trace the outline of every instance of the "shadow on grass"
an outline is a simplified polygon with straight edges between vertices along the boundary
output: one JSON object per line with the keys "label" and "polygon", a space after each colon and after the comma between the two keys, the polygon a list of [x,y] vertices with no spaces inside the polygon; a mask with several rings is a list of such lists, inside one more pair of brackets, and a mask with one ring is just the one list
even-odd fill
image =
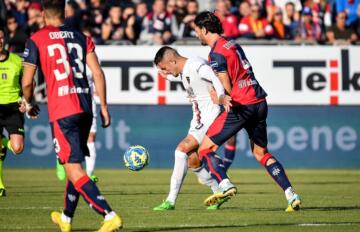
{"label": "shadow on grass", "polygon": [[229,229],[259,227],[263,227],[284,226],[284,227],[291,226],[297,226],[301,227],[310,226],[330,226],[341,225],[343,226],[360,225],[360,222],[319,222],[315,223],[308,223],[310,224],[302,223],[278,223],[248,224],[244,224],[222,225],[190,225],[176,226],[178,227],[173,226],[157,228],[150,228],[152,227],[140,229],[136,228],[127,228],[123,231],[141,232],[145,232],[168,231],[179,231],[196,230],[219,229],[219,231],[222,229]]}

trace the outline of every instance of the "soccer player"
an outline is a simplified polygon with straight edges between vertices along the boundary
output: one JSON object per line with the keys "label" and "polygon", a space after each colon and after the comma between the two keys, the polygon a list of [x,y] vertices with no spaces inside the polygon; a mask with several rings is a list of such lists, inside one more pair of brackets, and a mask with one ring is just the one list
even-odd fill
{"label": "soccer player", "polygon": [[[96,121],[97,117],[96,110],[96,102],[99,102],[98,97],[96,94],[94,83],[92,75],[93,74],[87,73],[88,82],[91,89],[92,101],[92,107],[93,117],[91,126],[90,131],[87,142],[87,146],[89,150],[89,156],[86,156],[85,159],[86,172],[90,179],[96,183],[97,181],[98,183],[98,178],[94,173],[95,166],[97,153],[96,152],[95,142],[96,136],[97,126]],[[59,180],[63,181],[66,179],[66,175],[65,170],[62,164],[61,165],[59,161],[57,158],[56,167],[56,174]]]}
{"label": "soccer player", "polygon": [[102,126],[107,128],[111,122],[107,106],[104,74],[99,64],[91,39],[80,32],[64,26],[64,16],[65,0],[42,0],[46,27],[33,34],[27,42],[24,54],[24,71],[22,83],[23,94],[26,101],[26,111],[30,116],[34,116],[33,109],[33,79],[38,66],[44,74],[47,87],[49,119],[52,131],[55,150],[61,163],[63,163],[66,172],[67,182],[64,197],[64,209],[62,213],[56,212],[51,212],[51,220],[63,231],[71,231],[71,223],[80,195],[98,213],[105,218],[99,232],[115,231],[122,227],[122,220],[111,208],[95,184],[86,174],[81,165],[89,152],[86,144],[93,118],[91,106],[91,92],[86,76],[86,63],[92,72],[97,92],[100,98]]}
{"label": "soccer player", "polygon": [[[186,175],[188,168],[188,157],[197,149],[203,138],[209,126],[220,112],[219,105],[213,103],[209,91],[214,87],[217,93],[216,100],[227,109],[230,107],[230,97],[225,95],[223,87],[213,71],[206,61],[199,58],[186,58],[182,56],[174,49],[165,45],[156,53],[154,62],[158,69],[160,74],[164,76],[171,75],[175,77],[180,77],[188,95],[189,100],[192,104],[193,116],[188,134],[178,145],[175,151],[175,161],[170,184],[170,191],[166,201],[153,209],[157,211],[172,210],[175,208],[175,203],[182,184]],[[204,184],[209,185],[214,193],[219,192],[219,187],[216,181],[212,178],[207,170],[200,163],[196,155],[191,155],[191,163],[195,164],[192,170]],[[208,209],[217,209],[228,199],[225,198],[213,205]]]}
{"label": "soccer player", "polygon": [[[10,150],[15,155],[21,154],[24,148],[24,114],[20,111],[21,103],[21,88],[20,83],[22,75],[22,60],[18,55],[9,52],[5,49],[4,38],[5,36],[4,29],[0,28],[0,196],[6,196],[6,190],[3,182],[2,169],[4,160],[6,156],[6,150]],[[9,135],[9,139],[2,135],[4,127]]]}
{"label": "soccer player", "polygon": [[209,128],[206,135],[199,148],[199,156],[218,183],[223,192],[209,197],[206,201],[209,203],[226,197],[236,195],[237,189],[231,182],[225,171],[223,162],[216,153],[217,148],[221,145],[229,138],[234,135],[243,128],[245,128],[249,137],[253,155],[264,167],[275,181],[284,191],[288,204],[286,211],[291,211],[298,210],[301,202],[299,197],[295,192],[287,176],[283,167],[280,163],[267,149],[267,126],[266,121],[268,109],[266,99],[267,95],[263,89],[255,78],[251,65],[247,59],[243,50],[240,45],[221,36],[223,29],[219,20],[212,12],[202,12],[195,18],[195,30],[198,38],[203,44],[211,47],[209,58],[209,63],[218,76],[226,91],[230,96],[232,100],[232,106],[229,112],[224,111],[220,114]]}

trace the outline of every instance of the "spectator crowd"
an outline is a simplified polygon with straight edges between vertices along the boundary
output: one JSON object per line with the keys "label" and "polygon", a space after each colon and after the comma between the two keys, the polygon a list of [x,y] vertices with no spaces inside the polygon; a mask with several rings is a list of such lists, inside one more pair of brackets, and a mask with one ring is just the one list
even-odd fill
{"label": "spectator crowd", "polygon": [[[224,36],[236,39],[261,40],[287,40],[301,43],[320,44],[349,44],[358,43],[360,38],[360,0],[229,0],[215,0],[212,9],[221,21],[224,29]],[[199,0],[150,0],[146,1],[134,0],[68,0],[66,7],[66,19],[65,24],[78,29],[91,36],[96,44],[170,44],[178,40],[195,37],[194,26],[193,22],[199,10]],[[41,14],[42,8],[39,0],[3,0],[2,25],[7,31],[10,52],[22,52],[27,38],[45,25]]]}

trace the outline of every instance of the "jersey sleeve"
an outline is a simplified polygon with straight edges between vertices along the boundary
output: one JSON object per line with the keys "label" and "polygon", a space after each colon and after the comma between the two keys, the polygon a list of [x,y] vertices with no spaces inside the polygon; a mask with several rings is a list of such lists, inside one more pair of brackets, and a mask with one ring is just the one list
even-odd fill
{"label": "jersey sleeve", "polygon": [[27,40],[24,52],[23,54],[24,62],[25,63],[31,64],[37,66],[39,65],[39,53],[38,48],[33,40],[31,38]]}
{"label": "jersey sleeve", "polygon": [[218,97],[219,97],[225,93],[224,88],[220,81],[214,72],[211,67],[206,64],[203,64],[199,67],[198,72],[200,77],[205,80],[211,82],[215,89]]}
{"label": "jersey sleeve", "polygon": [[216,72],[227,72],[227,64],[226,60],[224,56],[218,53],[211,53],[209,58],[209,63],[212,69]]}
{"label": "jersey sleeve", "polygon": [[94,52],[95,48],[95,44],[93,42],[90,37],[86,36],[86,40],[87,52],[88,53]]}

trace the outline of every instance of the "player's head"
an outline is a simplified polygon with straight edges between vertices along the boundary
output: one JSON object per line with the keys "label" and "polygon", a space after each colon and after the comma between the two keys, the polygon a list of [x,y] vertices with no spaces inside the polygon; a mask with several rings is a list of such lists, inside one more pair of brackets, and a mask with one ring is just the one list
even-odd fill
{"label": "player's head", "polygon": [[65,0],[42,0],[42,6],[44,10],[44,15],[46,19],[64,19],[65,17]]}
{"label": "player's head", "polygon": [[158,69],[160,74],[165,75],[165,76],[170,74],[174,76],[178,76],[181,72],[182,67],[180,67],[179,62],[178,63],[180,57],[181,57],[178,52],[174,49],[168,46],[163,46],[163,47],[159,49],[155,56],[154,61],[154,62]]}
{"label": "player's head", "polygon": [[222,25],[218,17],[213,13],[208,11],[204,11],[204,12],[199,13],[196,17],[194,21],[195,25],[195,31],[197,35],[197,36],[203,45],[209,44],[208,43],[208,37],[213,35],[212,34],[220,35],[223,34],[223,30]]}
{"label": "player's head", "polygon": [[5,44],[5,32],[4,28],[0,27],[0,53],[4,50]]}

